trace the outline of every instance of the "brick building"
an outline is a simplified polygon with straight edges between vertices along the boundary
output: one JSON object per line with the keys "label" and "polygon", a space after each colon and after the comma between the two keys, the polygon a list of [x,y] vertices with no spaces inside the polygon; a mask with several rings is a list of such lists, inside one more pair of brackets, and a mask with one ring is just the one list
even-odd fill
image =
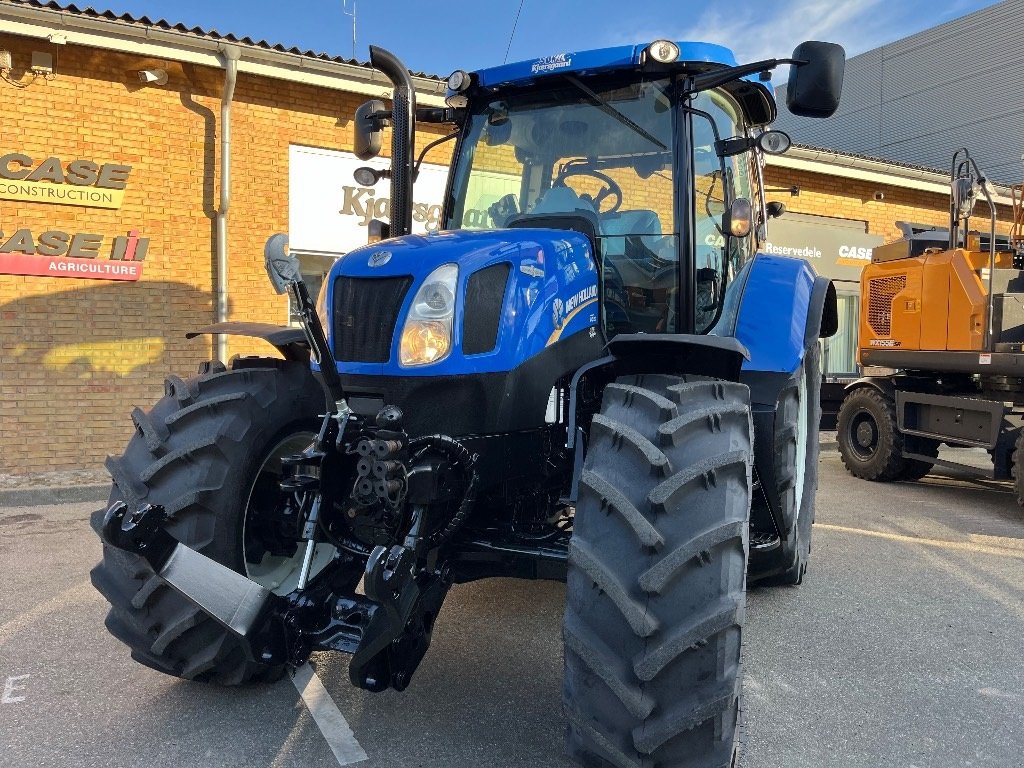
{"label": "brick building", "polygon": [[[381,213],[386,181],[376,190],[355,189],[351,180],[351,117],[361,101],[389,96],[390,84],[365,64],[200,30],[29,0],[0,0],[0,87],[7,97],[0,121],[0,450],[0,475],[98,467],[108,453],[119,453],[132,430],[132,407],[147,407],[160,396],[166,374],[188,375],[218,352],[209,336],[186,341],[185,333],[218,319],[218,289],[223,290],[225,319],[287,323],[288,301],[272,292],[263,270],[262,248],[269,234],[287,232],[311,282],[340,254],[365,242],[365,221]],[[785,202],[789,211],[770,231],[771,248],[805,256],[823,273],[841,280],[845,311],[855,312],[857,261],[871,245],[900,236],[895,221],[946,225],[946,181],[939,172],[797,147],[767,167],[770,197]],[[436,223],[450,144],[429,154],[415,194],[423,202],[421,227]],[[415,77],[421,104],[442,104],[443,83],[432,76]],[[831,371],[844,371],[855,316],[833,348]],[[229,339],[223,354],[273,352],[250,339]],[[230,178],[227,214],[222,197],[225,157]],[[229,120],[230,150],[224,154],[225,112]],[[422,125],[421,146],[433,137],[431,127]],[[238,71],[233,91],[228,87],[232,68]]]}
{"label": "brick building", "polygon": [[[237,79],[230,105],[230,205],[227,216],[227,319],[288,320],[287,300],[272,293],[263,268],[262,248],[269,234],[289,231],[289,153],[300,146],[338,154],[351,148],[351,116],[363,100],[390,96],[390,84],[366,65],[207,32],[48,4],[4,1],[0,5],[0,49],[9,53],[12,66],[0,83],[5,105],[0,118],[0,156],[4,157],[0,194],[0,256],[8,268],[0,276],[0,474],[100,466],[106,454],[119,451],[133,428],[128,416],[135,405],[147,407],[160,395],[166,373],[190,374],[214,353],[209,336],[186,341],[184,333],[217,320],[217,214],[221,209],[221,146],[227,61],[237,54]],[[420,103],[439,105],[444,84],[435,78],[416,77]],[[51,263],[103,270],[101,274],[46,273]],[[226,354],[253,351],[261,342],[230,338]],[[339,253],[365,242],[365,235],[336,245]],[[43,274],[10,275],[12,269]]]}

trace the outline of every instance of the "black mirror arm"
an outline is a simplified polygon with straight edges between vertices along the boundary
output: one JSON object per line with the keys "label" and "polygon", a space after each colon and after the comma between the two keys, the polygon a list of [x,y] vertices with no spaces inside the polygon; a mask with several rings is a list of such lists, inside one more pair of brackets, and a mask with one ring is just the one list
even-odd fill
{"label": "black mirror arm", "polygon": [[792,64],[800,66],[808,63],[808,60],[785,58],[783,59],[770,59],[708,72],[694,77],[690,81],[689,91],[696,92],[720,86],[747,75],[758,73],[773,69],[782,64]]}
{"label": "black mirror arm", "polygon": [[456,131],[441,137],[432,142],[428,143],[421,151],[415,165],[413,174],[415,182],[417,178],[422,164],[427,154],[432,148],[457,137],[460,131]]}
{"label": "black mirror arm", "polygon": [[392,110],[381,110],[367,115],[364,119],[371,123],[373,128],[376,130],[391,126]]}

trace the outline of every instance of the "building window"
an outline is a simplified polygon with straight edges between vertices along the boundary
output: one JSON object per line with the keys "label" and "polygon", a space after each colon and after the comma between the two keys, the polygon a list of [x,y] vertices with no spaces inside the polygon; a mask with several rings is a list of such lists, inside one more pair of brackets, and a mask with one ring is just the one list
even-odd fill
{"label": "building window", "polygon": [[[338,257],[333,255],[307,254],[295,253],[299,258],[302,278],[310,295],[315,302],[319,296],[324,281],[332,266]],[[288,325],[297,326],[301,325],[301,314],[289,292]]]}
{"label": "building window", "polygon": [[844,290],[844,285],[837,281],[838,332],[833,336],[822,340],[822,373],[827,377],[846,378],[859,375],[856,357],[859,323],[859,293]]}

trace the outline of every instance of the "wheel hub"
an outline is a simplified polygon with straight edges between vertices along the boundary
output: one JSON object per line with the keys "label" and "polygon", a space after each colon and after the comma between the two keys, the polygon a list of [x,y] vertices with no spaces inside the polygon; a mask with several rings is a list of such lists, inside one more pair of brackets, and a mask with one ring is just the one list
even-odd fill
{"label": "wheel hub", "polygon": [[862,459],[870,458],[876,450],[878,442],[878,427],[871,415],[864,411],[855,415],[851,423],[849,431],[851,447],[856,455]]}

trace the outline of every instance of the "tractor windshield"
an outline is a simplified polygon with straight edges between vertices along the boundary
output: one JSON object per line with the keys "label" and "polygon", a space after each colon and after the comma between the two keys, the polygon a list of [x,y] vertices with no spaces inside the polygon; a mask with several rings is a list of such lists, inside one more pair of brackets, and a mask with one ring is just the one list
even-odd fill
{"label": "tractor windshield", "polygon": [[620,84],[607,80],[603,86],[569,77],[550,89],[514,91],[475,104],[456,164],[447,229],[493,229],[517,226],[581,228],[594,236],[603,267],[605,304],[608,323],[626,324],[651,332],[674,330],[678,246],[675,220],[673,112],[670,81],[664,80]]}
{"label": "tractor windshield", "polygon": [[[512,227],[548,227],[574,229],[593,236],[601,265],[604,326],[609,335],[625,332],[680,332],[690,323],[678,323],[680,242],[675,177],[677,127],[689,118],[676,106],[675,86],[668,78],[640,82],[613,77],[580,79],[567,75],[548,88],[511,89],[474,102],[456,161],[445,229],[496,229]],[[694,148],[693,164],[703,196],[694,204],[697,219],[714,216],[720,225],[723,206],[731,196],[734,177],[714,151],[714,133],[733,136],[739,121],[727,120],[720,109],[705,130],[705,118],[694,118],[694,133],[713,137]],[[695,291],[693,328],[702,333],[712,324],[729,273],[724,242],[719,230],[697,221],[696,287],[687,279],[685,290]],[[706,109],[711,96],[700,93],[701,109]],[[711,296],[702,301],[700,279]]]}

